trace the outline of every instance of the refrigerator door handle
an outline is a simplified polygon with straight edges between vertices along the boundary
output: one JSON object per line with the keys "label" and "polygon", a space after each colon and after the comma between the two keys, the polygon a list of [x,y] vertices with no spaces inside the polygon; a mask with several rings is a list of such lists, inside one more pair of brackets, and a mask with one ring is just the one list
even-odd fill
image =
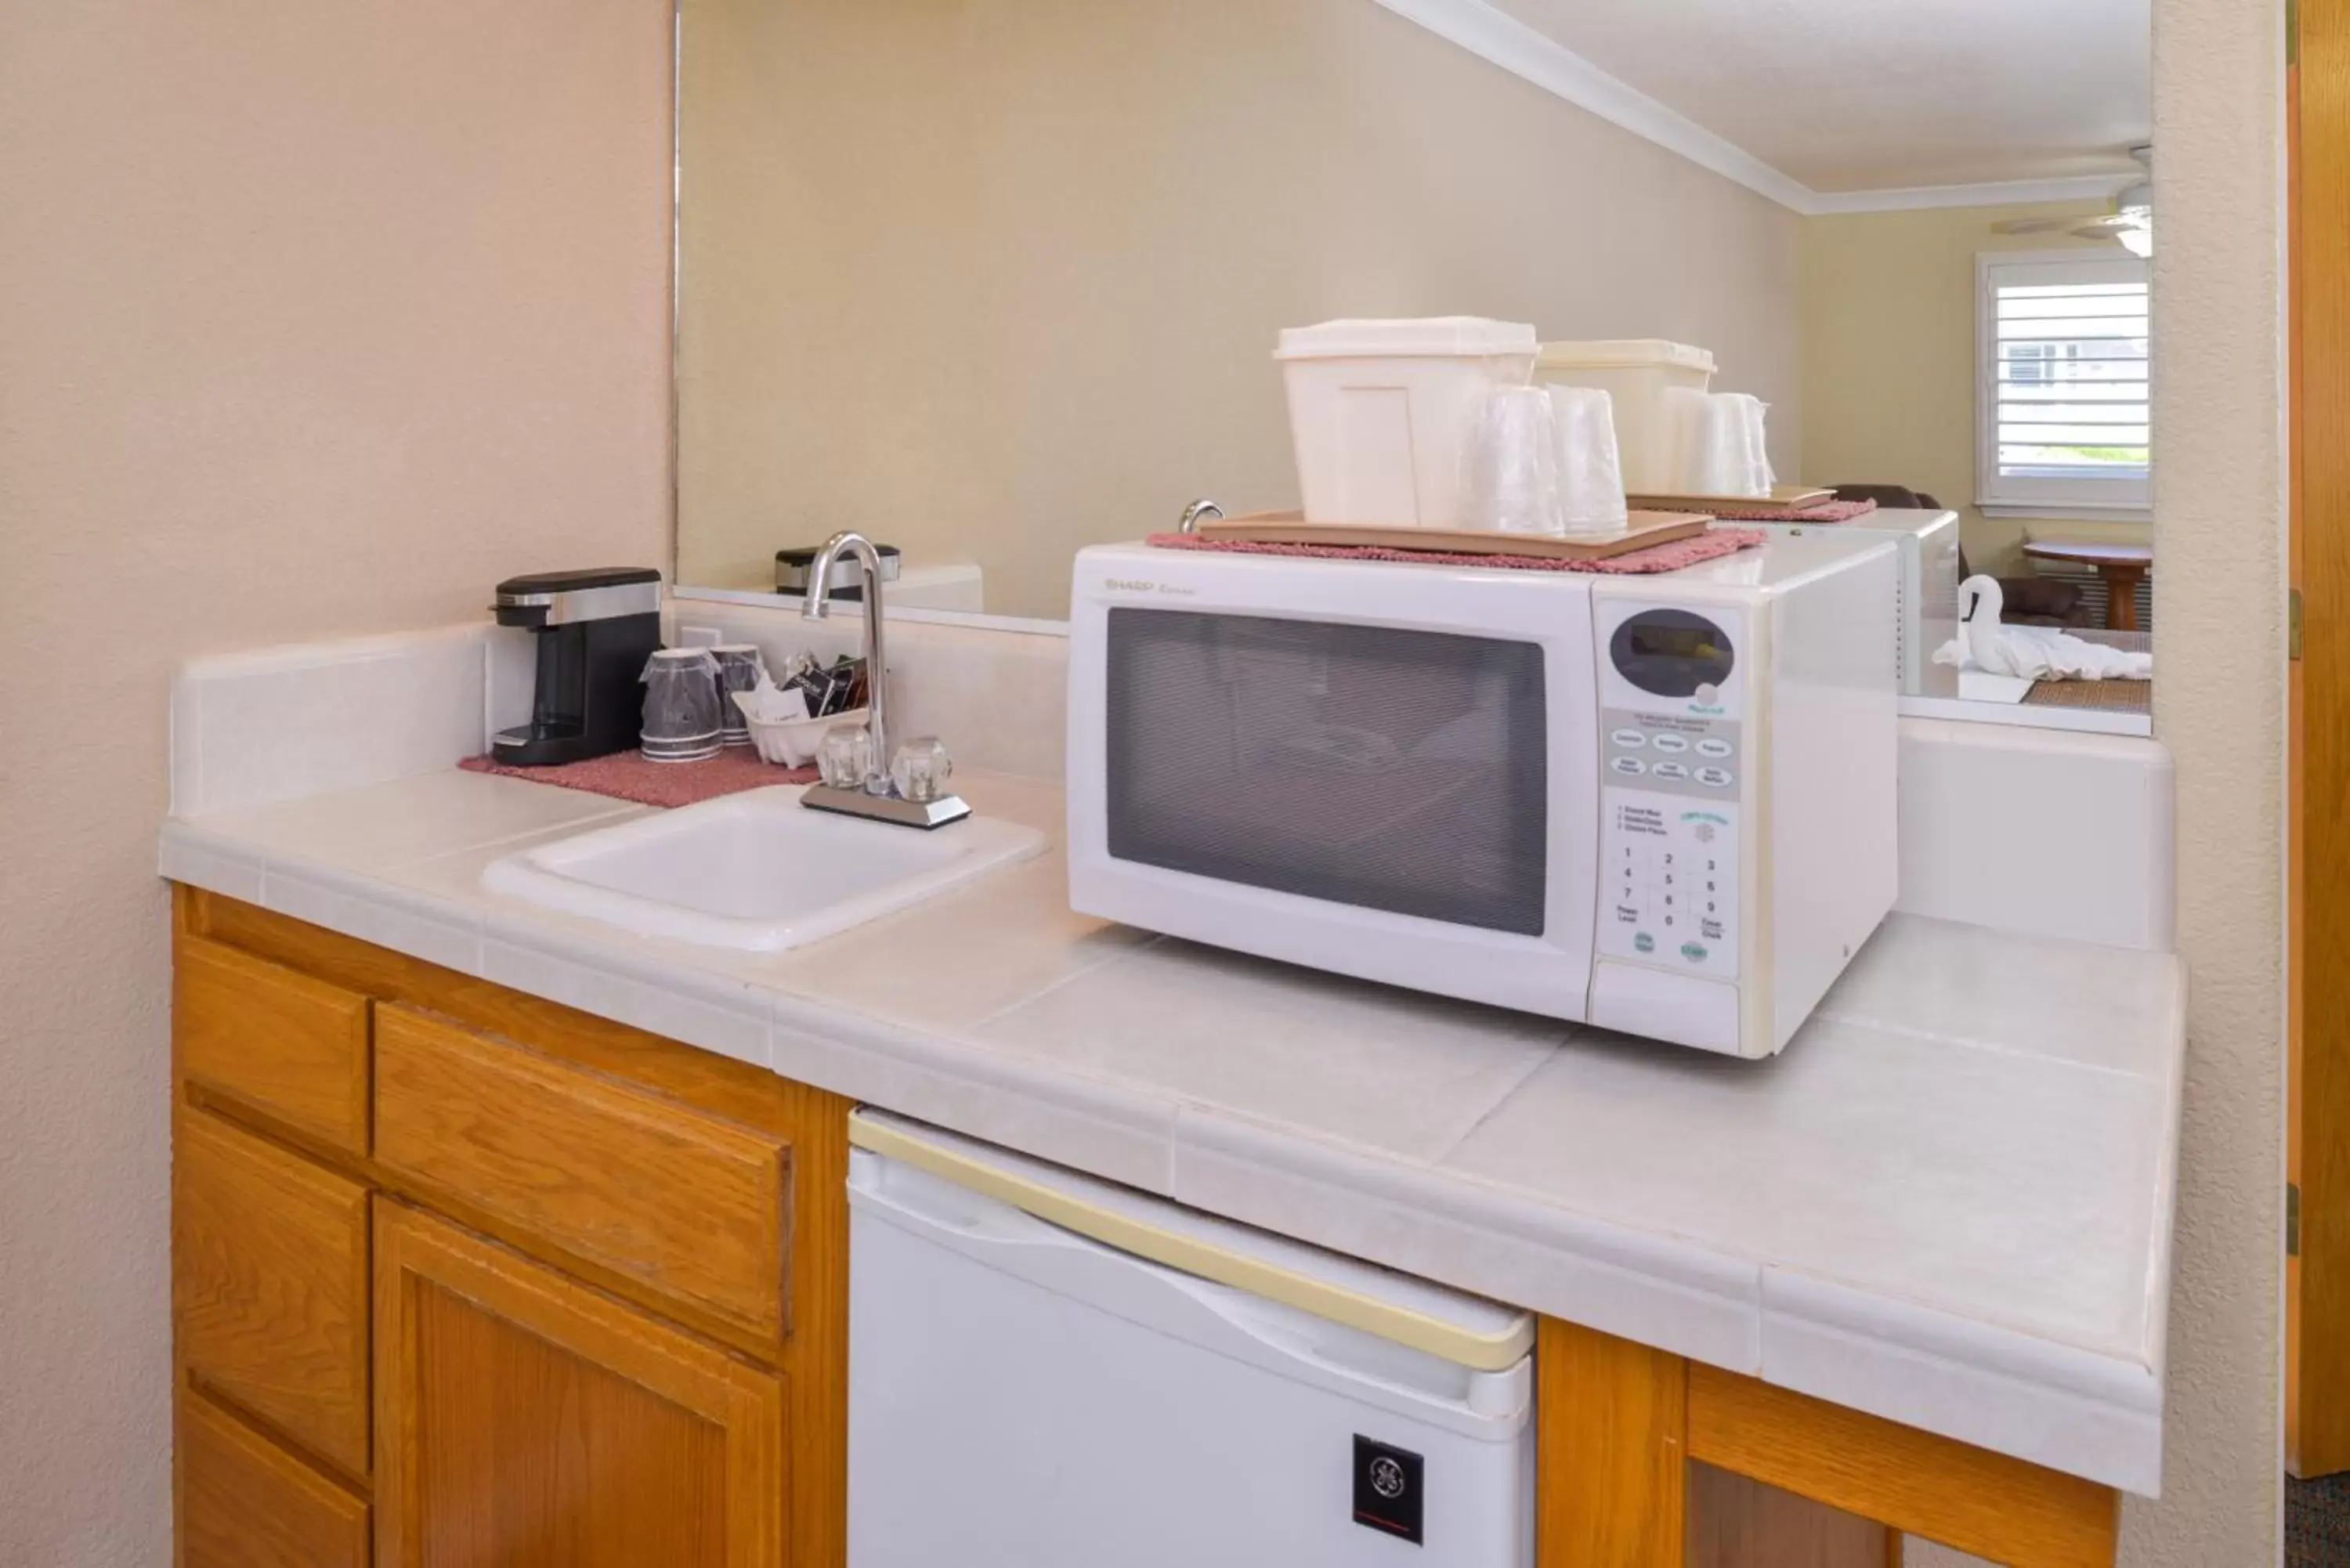
{"label": "refrigerator door handle", "polygon": [[1500,1373],[1481,1373],[1267,1298],[1191,1275],[1074,1233],[999,1199],[864,1150],[852,1150],[848,1183],[857,1202],[888,1213],[893,1224],[976,1256],[992,1248],[1066,1251],[1109,1259],[1186,1297],[1237,1332],[1282,1357],[1482,1420],[1515,1414],[1532,1396],[1528,1361]]}
{"label": "refrigerator door handle", "polygon": [[941,1240],[1013,1245],[1091,1244],[1014,1206],[862,1149],[850,1150],[848,1184],[857,1200],[895,1216],[906,1228]]}

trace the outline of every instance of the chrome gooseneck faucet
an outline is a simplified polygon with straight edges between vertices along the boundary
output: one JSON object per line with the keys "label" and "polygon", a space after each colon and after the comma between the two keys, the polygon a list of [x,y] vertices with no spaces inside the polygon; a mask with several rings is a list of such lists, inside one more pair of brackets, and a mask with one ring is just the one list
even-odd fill
{"label": "chrome gooseneck faucet", "polygon": [[863,535],[853,530],[836,533],[817,553],[810,566],[802,610],[803,619],[820,622],[827,618],[832,575],[842,555],[853,553],[862,575],[863,613],[863,655],[866,666],[869,712],[868,727],[872,751],[871,768],[864,786],[875,794],[887,786],[890,757],[886,694],[881,576],[879,553]]}
{"label": "chrome gooseneck faucet", "polygon": [[870,754],[861,788],[827,783],[809,787],[802,798],[806,806],[907,826],[933,828],[969,815],[971,807],[957,795],[946,794],[920,801],[906,799],[893,787],[891,734],[888,714],[881,558],[868,538],[855,530],[844,530],[834,535],[817,553],[808,569],[802,618],[816,622],[827,618],[832,575],[842,555],[853,555],[861,573],[864,661],[867,678]]}

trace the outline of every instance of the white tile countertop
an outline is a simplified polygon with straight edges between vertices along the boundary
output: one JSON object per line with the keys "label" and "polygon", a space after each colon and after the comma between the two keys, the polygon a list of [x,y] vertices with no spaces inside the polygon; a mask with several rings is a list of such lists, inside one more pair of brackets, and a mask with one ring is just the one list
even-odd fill
{"label": "white tile countertop", "polygon": [[[783,955],[726,953],[650,941],[482,891],[480,870],[498,855],[642,811],[602,797],[452,770],[167,822],[160,847],[162,875],[740,1059],[837,1093],[1307,1241],[2142,1494],[2159,1490],[2165,1323],[2184,1030],[2184,971],[2173,956],[2006,935],[1915,916],[1893,916],[1780,1058],[1750,1064],[1248,959],[1071,914],[1057,851],[836,939]],[[1060,795],[1050,784],[966,772],[957,781],[974,805],[1060,835]]]}

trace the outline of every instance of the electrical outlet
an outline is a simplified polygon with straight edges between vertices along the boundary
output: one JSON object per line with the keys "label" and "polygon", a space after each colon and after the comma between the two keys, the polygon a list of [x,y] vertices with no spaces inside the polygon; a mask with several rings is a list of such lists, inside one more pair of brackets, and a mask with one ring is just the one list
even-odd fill
{"label": "electrical outlet", "polygon": [[712,647],[720,645],[724,639],[720,628],[681,625],[678,629],[677,647]]}

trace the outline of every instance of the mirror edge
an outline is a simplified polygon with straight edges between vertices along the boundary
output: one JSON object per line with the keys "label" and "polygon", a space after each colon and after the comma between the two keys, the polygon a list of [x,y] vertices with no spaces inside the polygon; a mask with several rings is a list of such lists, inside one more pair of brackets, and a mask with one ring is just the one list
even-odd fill
{"label": "mirror edge", "polygon": [[2153,734],[2151,714],[2120,710],[2060,706],[2027,707],[2018,704],[1986,702],[1960,698],[1903,693],[1897,698],[1898,716],[2066,732],[2150,738]]}
{"label": "mirror edge", "polygon": [[[1070,629],[1066,620],[996,615],[985,613],[885,604],[885,612],[889,621],[958,627],[978,630],[1067,638]],[[740,607],[796,612],[803,602],[801,596],[755,590],[680,586],[672,584],[669,597],[675,601],[722,604]],[[861,607],[835,600],[836,607],[854,615],[861,614]]]}

